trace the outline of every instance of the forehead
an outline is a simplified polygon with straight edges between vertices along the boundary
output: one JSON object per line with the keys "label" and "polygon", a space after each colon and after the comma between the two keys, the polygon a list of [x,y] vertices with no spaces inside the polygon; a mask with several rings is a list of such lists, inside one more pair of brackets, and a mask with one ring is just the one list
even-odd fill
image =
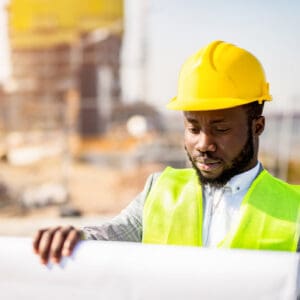
{"label": "forehead", "polygon": [[192,122],[209,122],[207,123],[220,121],[229,122],[240,122],[247,119],[246,110],[240,107],[234,107],[236,108],[224,109],[220,110],[202,111],[185,111],[184,113],[184,117],[185,121]]}

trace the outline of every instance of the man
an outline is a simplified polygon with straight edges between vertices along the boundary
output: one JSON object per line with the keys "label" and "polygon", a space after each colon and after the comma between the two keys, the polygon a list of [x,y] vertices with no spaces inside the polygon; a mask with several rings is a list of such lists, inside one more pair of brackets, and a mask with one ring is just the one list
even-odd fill
{"label": "man", "polygon": [[292,186],[275,178],[266,171],[258,161],[259,137],[264,130],[265,119],[262,115],[264,102],[272,100],[261,64],[251,53],[234,45],[220,41],[214,41],[189,58],[185,63],[180,74],[178,95],[168,104],[168,108],[183,111],[185,132],[184,136],[185,148],[193,168],[177,170],[169,167],[159,174],[154,174],[150,176],[142,193],[118,216],[110,222],[97,227],[87,227],[82,230],[71,227],[63,228],[59,227],[41,230],[37,233],[33,243],[35,252],[40,256],[42,262],[46,264],[49,259],[58,263],[63,255],[70,255],[76,243],[81,239],[113,240],[163,244],[253,249],[296,251],[299,238],[300,186]]}

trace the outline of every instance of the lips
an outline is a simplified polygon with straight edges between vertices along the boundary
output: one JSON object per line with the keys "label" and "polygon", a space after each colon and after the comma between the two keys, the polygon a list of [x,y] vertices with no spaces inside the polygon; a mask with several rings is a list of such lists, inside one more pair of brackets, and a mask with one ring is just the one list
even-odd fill
{"label": "lips", "polygon": [[208,172],[213,171],[219,168],[221,164],[221,162],[220,160],[208,159],[197,159],[196,162],[198,167],[201,171],[205,171]]}

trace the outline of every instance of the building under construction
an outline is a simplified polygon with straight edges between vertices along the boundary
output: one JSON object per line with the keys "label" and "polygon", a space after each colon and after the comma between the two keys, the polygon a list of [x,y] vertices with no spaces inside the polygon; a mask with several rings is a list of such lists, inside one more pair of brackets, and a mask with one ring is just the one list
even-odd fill
{"label": "building under construction", "polygon": [[[47,127],[58,123],[67,121],[67,128],[74,128],[78,116],[79,131],[82,136],[96,136],[106,131],[106,125],[113,113],[114,106],[120,102],[120,51],[122,43],[123,27],[123,0],[89,0],[85,1],[77,0],[11,0],[8,6],[9,35],[11,50],[12,74],[13,83],[9,94],[9,110],[8,122],[11,130],[15,127],[26,128],[26,120],[41,122]],[[41,111],[37,107],[42,107]],[[28,114],[28,118],[23,117]]]}
{"label": "building under construction", "polygon": [[10,0],[7,7],[11,63],[12,72],[10,82],[0,92],[0,151],[2,175],[0,183],[0,207],[14,203],[22,207],[31,207],[65,203],[70,199],[68,166],[70,161],[70,149],[73,154],[81,150],[78,146],[78,132],[81,137],[98,137],[104,133],[113,117],[115,108],[121,101],[120,78],[120,56],[123,34],[123,0],[42,0]]}

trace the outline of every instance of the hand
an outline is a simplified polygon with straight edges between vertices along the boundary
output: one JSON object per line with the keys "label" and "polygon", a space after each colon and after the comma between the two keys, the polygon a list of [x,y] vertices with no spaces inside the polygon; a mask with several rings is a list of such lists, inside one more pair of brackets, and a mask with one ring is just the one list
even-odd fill
{"label": "hand", "polygon": [[76,244],[81,238],[81,231],[71,226],[66,227],[59,227],[43,229],[39,230],[35,236],[33,242],[33,249],[36,254],[39,255],[42,264],[47,264],[50,259],[54,263],[58,264],[63,256],[70,256]]}

